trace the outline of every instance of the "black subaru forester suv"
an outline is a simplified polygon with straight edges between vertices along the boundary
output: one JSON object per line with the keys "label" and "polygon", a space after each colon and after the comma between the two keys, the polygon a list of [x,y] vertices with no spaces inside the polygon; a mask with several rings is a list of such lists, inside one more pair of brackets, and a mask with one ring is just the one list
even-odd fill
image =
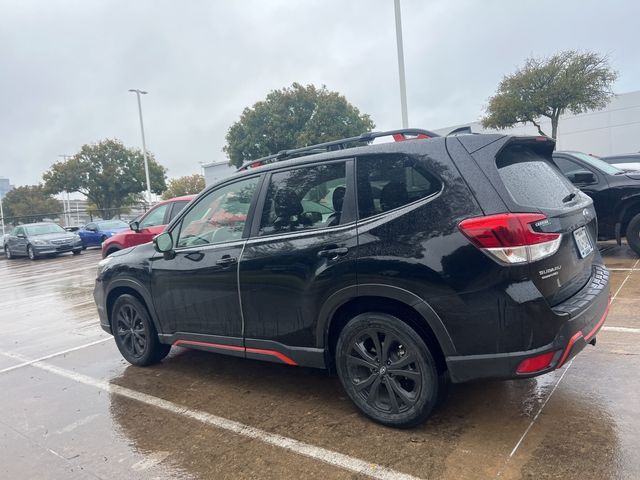
{"label": "black subaru forester suv", "polygon": [[[122,355],[134,365],[149,365],[166,357],[172,345],[299,366],[335,369],[350,399],[366,416],[387,426],[406,427],[425,421],[437,402],[448,379],[456,383],[485,378],[515,379],[539,375],[561,367],[595,337],[605,319],[609,303],[609,275],[595,246],[597,224],[591,199],[571,185],[558,171],[552,160],[553,141],[543,137],[518,137],[499,135],[464,135],[441,137],[425,130],[374,133],[282,153],[253,162],[236,174],[206,189],[151,243],[123,250],[101,261],[94,293],[103,329],[112,334]],[[396,142],[371,144],[376,137],[393,136]]]}

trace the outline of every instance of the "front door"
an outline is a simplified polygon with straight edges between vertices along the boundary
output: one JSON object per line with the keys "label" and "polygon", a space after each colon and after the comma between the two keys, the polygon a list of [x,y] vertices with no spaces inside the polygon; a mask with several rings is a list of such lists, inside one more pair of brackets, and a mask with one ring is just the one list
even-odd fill
{"label": "front door", "polygon": [[254,221],[251,238],[247,241],[240,266],[240,287],[245,326],[245,341],[247,356],[289,363],[302,355],[316,355],[318,363],[308,357],[300,360],[308,364],[322,364],[321,344],[318,339],[317,323],[321,307],[336,292],[356,285],[355,264],[357,245],[353,183],[353,167],[351,159],[281,170],[271,174],[265,183]]}
{"label": "front door", "polygon": [[224,185],[202,196],[183,216],[170,232],[174,241],[175,257],[167,259],[158,253],[152,260],[152,294],[163,334],[175,334],[176,339],[200,340],[233,345],[242,345],[242,317],[239,304],[237,274],[244,241],[244,231],[252,200],[259,181],[259,175]]}

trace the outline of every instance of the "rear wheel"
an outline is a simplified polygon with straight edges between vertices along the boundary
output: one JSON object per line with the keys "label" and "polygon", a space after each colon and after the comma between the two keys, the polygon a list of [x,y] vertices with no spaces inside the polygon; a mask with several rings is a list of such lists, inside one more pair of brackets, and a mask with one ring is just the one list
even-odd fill
{"label": "rear wheel", "polygon": [[146,366],[159,362],[169,353],[171,346],[159,343],[157,332],[144,305],[135,297],[127,293],[117,298],[112,310],[111,323],[116,345],[125,359],[133,365]]}
{"label": "rear wheel", "polygon": [[28,257],[32,260],[36,260],[38,258],[32,246],[30,245],[28,245],[27,250]]}
{"label": "rear wheel", "polygon": [[346,392],[357,407],[367,416],[377,422],[391,427],[406,428],[419,424],[427,419],[438,402],[441,383],[433,356],[429,348],[418,334],[406,324],[394,316],[383,313],[364,313],[353,318],[343,329],[338,340],[336,350],[336,364],[339,377]]}
{"label": "rear wheel", "polygon": [[101,245],[105,240],[106,242],[107,237],[106,235],[102,235],[100,241]]}
{"label": "rear wheel", "polygon": [[640,255],[640,213],[632,218],[628,225],[626,230],[626,234],[627,242],[631,249],[638,255]]}

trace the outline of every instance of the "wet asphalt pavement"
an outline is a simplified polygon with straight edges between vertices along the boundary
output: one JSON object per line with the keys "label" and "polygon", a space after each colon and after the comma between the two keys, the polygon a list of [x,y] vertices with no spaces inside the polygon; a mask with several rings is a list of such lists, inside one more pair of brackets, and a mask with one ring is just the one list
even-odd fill
{"label": "wet asphalt pavement", "polygon": [[483,479],[488,478],[639,479],[640,471],[640,260],[626,247],[600,245],[612,276],[613,305],[595,348],[589,346],[567,366],[551,374],[529,380],[452,385],[446,402],[427,423],[413,430],[401,431],[381,427],[360,416],[344,395],[336,377],[318,371],[174,348],[164,363],[150,368],[131,367],[122,359],[111,337],[100,329],[91,293],[100,251],[88,250],[78,257],[69,255],[36,261],[0,259],[0,479],[311,478],[407,478]]}

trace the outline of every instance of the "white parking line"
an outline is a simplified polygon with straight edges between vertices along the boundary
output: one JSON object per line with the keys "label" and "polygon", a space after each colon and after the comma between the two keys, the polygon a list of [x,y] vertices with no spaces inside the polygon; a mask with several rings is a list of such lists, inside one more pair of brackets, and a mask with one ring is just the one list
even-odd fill
{"label": "white parking line", "polygon": [[24,360],[22,355],[5,352],[0,352],[7,357],[20,360],[23,360],[22,363],[5,368],[0,370],[0,374],[18,369],[29,365],[69,353],[102,343],[112,339],[110,335],[109,337],[100,339],[86,344],[71,348],[31,360]]}
{"label": "white parking line", "polygon": [[602,329],[604,331],[609,331],[625,333],[640,334],[640,328],[621,327],[615,326],[603,326]]}
{"label": "white parking line", "polygon": [[[31,360],[21,355],[8,352],[0,352],[7,357],[19,360],[23,362],[20,366],[28,365],[88,386],[94,387],[109,393],[119,395],[202,423],[293,452],[354,473],[382,480],[418,480],[418,478],[369,462],[287,437],[275,434],[199,410],[190,409],[184,406],[150,395],[49,364],[44,362],[39,359]],[[89,347],[89,343],[76,349]],[[70,349],[64,352],[59,352],[58,355],[74,350]]]}

